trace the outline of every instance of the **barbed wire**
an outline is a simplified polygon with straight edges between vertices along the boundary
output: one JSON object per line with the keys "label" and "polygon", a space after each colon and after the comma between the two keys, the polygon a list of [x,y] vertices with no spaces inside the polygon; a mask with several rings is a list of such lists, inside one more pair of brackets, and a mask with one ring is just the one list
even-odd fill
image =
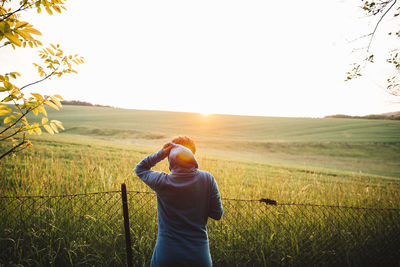
{"label": "barbed wire", "polygon": [[87,196],[105,194],[119,193],[122,191],[118,190],[113,191],[96,192],[84,193],[71,194],[51,195],[26,195],[6,196],[0,196],[0,199],[10,199],[29,198],[65,198],[70,197]]}

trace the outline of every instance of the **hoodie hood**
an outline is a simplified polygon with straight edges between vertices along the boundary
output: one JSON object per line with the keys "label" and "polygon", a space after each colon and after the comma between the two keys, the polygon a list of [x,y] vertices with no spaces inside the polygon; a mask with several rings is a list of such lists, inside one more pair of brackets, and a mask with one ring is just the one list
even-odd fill
{"label": "hoodie hood", "polygon": [[170,151],[168,158],[169,164],[169,169],[173,172],[180,173],[184,172],[185,173],[189,172],[194,171],[198,168],[198,164],[196,160],[194,155],[191,150],[181,145],[172,143],[173,147]]}

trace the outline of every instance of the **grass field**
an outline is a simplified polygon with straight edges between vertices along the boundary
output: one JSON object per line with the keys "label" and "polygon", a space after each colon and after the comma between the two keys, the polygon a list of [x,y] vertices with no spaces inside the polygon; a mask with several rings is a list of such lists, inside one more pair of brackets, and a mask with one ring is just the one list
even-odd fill
{"label": "grass field", "polygon": [[74,106],[65,106],[61,112],[54,111],[50,112],[50,116],[63,122],[66,130],[62,135],[77,135],[127,144],[135,144],[148,147],[152,150],[156,149],[176,135],[187,135],[193,137],[197,143],[199,153],[210,154],[216,154],[223,157],[233,157],[239,160],[247,159],[251,161],[304,167],[318,167],[389,176],[400,176],[400,125],[399,121],[381,120],[334,119],[289,118],[216,115],[205,116],[193,113],[186,113],[130,110],[94,107]]}
{"label": "grass field", "polygon": [[[2,172],[1,189],[4,193],[21,195],[60,194],[82,193],[98,191],[118,190],[121,183],[125,181],[130,189],[148,190],[133,172],[134,166],[146,155],[155,151],[150,147],[142,147],[132,144],[118,143],[90,138],[70,136],[44,136],[35,139],[34,147],[14,157],[10,157],[0,163]],[[390,177],[310,167],[276,165],[268,163],[251,161],[247,159],[241,160],[231,157],[221,157],[216,154],[204,154],[199,152],[198,159],[201,168],[214,174],[219,184],[221,192],[225,197],[259,198],[263,197],[274,198],[281,202],[294,202],[307,203],[376,206],[377,202],[386,207],[400,207],[399,202],[395,201],[400,195],[399,187],[400,181],[397,177]],[[163,161],[156,169],[168,172],[167,161]],[[354,198],[354,192],[358,192],[358,197]]]}
{"label": "grass field", "polygon": [[[196,140],[198,147],[197,157],[200,168],[210,172],[216,177],[223,198],[257,199],[264,198],[276,199],[279,203],[305,203],[378,208],[400,208],[400,125],[398,121],[340,119],[280,118],[217,115],[205,116],[197,114],[151,111],[142,111],[92,107],[65,106],[61,112],[50,112],[49,117],[62,121],[66,130],[56,136],[44,135],[33,138],[34,147],[0,161],[0,185],[1,195],[54,195],[119,190],[121,182],[125,182],[130,190],[149,191],[132,172],[134,167],[144,156],[156,151],[166,142],[176,135],[189,135]],[[334,244],[332,235],[323,235],[326,231],[334,229],[337,222],[350,226],[355,216],[344,213],[340,219],[333,214],[316,211],[312,209],[290,211],[283,208],[277,214],[290,214],[277,226],[273,224],[277,219],[268,222],[268,229],[261,229],[262,221],[244,221],[247,217],[255,216],[254,210],[236,203],[226,202],[234,211],[228,209],[221,224],[211,224],[213,259],[222,266],[228,263],[240,266],[248,262],[263,265],[279,265],[279,260],[284,256],[290,266],[300,266],[307,261],[303,256],[300,240],[309,240],[308,232],[315,228],[322,242]],[[58,252],[60,263],[64,256],[83,265],[102,261],[104,257],[114,264],[122,261],[121,255],[113,254],[121,243],[108,243],[109,251],[105,249],[99,255],[73,246],[82,244],[72,235],[50,227],[51,231],[43,231],[43,237],[39,237],[37,232],[27,233],[23,240],[37,240],[45,250],[29,250],[37,262],[49,262],[51,257],[42,251],[58,251],[47,239],[64,248]],[[137,238],[138,265],[147,264],[154,244],[154,229],[156,222],[152,216],[148,239]],[[367,243],[374,248],[380,245],[373,240],[380,239],[379,229],[386,229],[385,219],[379,216],[370,218],[364,222],[373,225],[376,236]],[[4,253],[13,253],[12,263],[26,262],[21,253],[30,244],[7,246]],[[90,229],[94,236],[106,235],[98,219],[95,227]],[[289,226],[294,232],[288,231],[289,238],[273,241]],[[352,246],[364,248],[364,241],[351,236]],[[60,213],[59,218],[53,214],[54,220],[58,219],[69,225],[69,215]],[[138,213],[137,223],[148,224],[143,218],[149,214]],[[338,232],[337,243],[346,249],[345,240],[339,240],[343,233]],[[165,160],[155,169],[167,171],[168,167]],[[98,218],[103,210],[94,210],[90,217]],[[355,263],[363,257],[351,250],[348,255],[356,256]],[[259,240],[246,239],[246,233],[250,236],[262,235]],[[368,234],[372,228],[366,228],[367,233],[360,230],[360,236]],[[312,253],[319,253],[317,242]],[[299,214],[305,217],[300,220],[296,219]],[[360,225],[352,224],[356,231]],[[83,259],[90,258],[86,263]]]}
{"label": "grass field", "polygon": [[[8,183],[0,188],[8,192],[61,193],[73,193],[115,189],[121,181],[131,182],[137,180],[132,171],[136,163],[147,154],[157,151],[162,145],[176,135],[188,135],[196,140],[201,168],[211,171],[221,182],[228,181],[235,186],[222,186],[222,190],[233,196],[244,193],[247,198],[271,191],[274,197],[277,192],[270,182],[286,184],[285,179],[290,176],[290,190],[283,189],[278,191],[289,192],[307,185],[309,181],[340,184],[359,181],[361,186],[367,186],[370,181],[389,181],[397,183],[400,173],[400,125],[399,121],[342,119],[285,118],[218,115],[205,116],[193,113],[129,110],[98,107],[66,106],[60,111],[49,111],[49,117],[63,121],[65,131],[56,136],[45,135],[34,138],[34,148],[2,161],[1,176],[8,179],[2,179],[1,183]],[[326,204],[332,199],[336,203],[345,201],[334,190],[331,197],[325,199]],[[311,197],[311,199],[321,202],[320,198]],[[42,182],[45,178],[50,179],[47,184]],[[143,188],[140,182],[137,186]],[[162,167],[167,170],[165,163]]]}

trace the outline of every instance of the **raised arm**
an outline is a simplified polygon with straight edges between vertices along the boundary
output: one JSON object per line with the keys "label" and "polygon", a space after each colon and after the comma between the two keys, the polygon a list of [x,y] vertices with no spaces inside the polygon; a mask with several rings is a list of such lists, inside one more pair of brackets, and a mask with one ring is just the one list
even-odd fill
{"label": "raised arm", "polygon": [[151,168],[168,156],[170,150],[171,150],[172,146],[167,143],[164,147],[157,152],[146,157],[135,167],[135,171],[136,175],[152,189],[156,191],[159,186],[161,185],[167,174],[162,172],[152,171]]}

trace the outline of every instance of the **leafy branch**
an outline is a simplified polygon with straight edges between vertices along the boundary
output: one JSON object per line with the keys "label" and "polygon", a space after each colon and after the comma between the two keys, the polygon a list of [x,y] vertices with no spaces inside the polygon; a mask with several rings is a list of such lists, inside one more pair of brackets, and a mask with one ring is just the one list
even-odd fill
{"label": "leafy branch", "polygon": [[25,139],[25,133],[21,142],[15,145],[10,149],[1,155],[0,156],[0,160],[4,158],[6,156],[13,152],[15,152],[16,149],[24,145],[24,144],[28,144],[26,145],[29,146],[31,145],[30,141]]}
{"label": "leafy branch", "polygon": [[[4,17],[0,19],[0,22],[6,21],[8,18],[19,12],[23,11],[32,7],[33,3],[29,4],[28,5],[28,1],[25,0],[20,6],[19,8],[14,11],[4,14],[0,15],[0,16]],[[3,0],[2,7],[3,7],[6,1],[4,0]]]}
{"label": "leafy branch", "polygon": [[[376,33],[382,22],[388,16],[389,12],[394,10],[397,4],[397,0],[377,0],[367,1],[361,0],[363,3],[362,9],[365,11],[368,16],[378,16],[378,19],[370,33],[363,35],[355,40],[364,38],[369,37],[368,43],[365,48],[365,55],[363,60],[363,64],[357,63],[353,63],[351,69],[346,74],[346,81],[362,76],[362,72],[366,67],[369,63],[374,63],[374,53],[370,53],[371,51],[371,46],[374,40]],[[396,96],[400,96],[400,84],[399,79],[400,73],[400,69],[398,65],[398,49],[394,49],[390,54],[386,61],[394,66],[396,74],[392,76],[387,79],[387,91],[391,94]],[[400,7],[398,7],[392,17],[398,17],[400,14]],[[400,37],[400,31],[397,31],[395,36]],[[387,34],[392,36],[392,31]]]}
{"label": "leafy branch", "polygon": [[[20,151],[31,145],[31,142],[27,139],[27,135],[35,134],[40,135],[42,132],[41,128],[51,134],[58,133],[59,129],[64,130],[61,122],[56,120],[49,120],[47,116],[46,106],[58,110],[62,107],[60,100],[64,100],[60,95],[44,96],[39,93],[31,93],[26,96],[24,89],[31,87],[54,77],[60,77],[65,74],[74,73],[78,73],[72,67],[72,65],[78,65],[83,63],[83,58],[78,55],[65,55],[59,45],[50,44],[50,47],[45,47],[39,51],[39,56],[42,62],[41,64],[33,63],[40,77],[35,81],[26,84],[21,87],[16,86],[12,79],[17,79],[21,75],[17,72],[11,72],[0,75],[0,93],[6,93],[6,96],[0,102],[0,142],[13,142],[12,147],[1,154],[0,160],[11,153]],[[43,7],[48,14],[52,15],[54,10],[60,14],[62,9],[65,9],[64,4],[65,0],[25,0],[21,1],[17,8],[13,10],[9,6],[12,0],[0,0],[0,48],[10,45],[15,49],[17,48],[34,47],[42,46],[42,44],[35,36],[40,36],[41,32],[36,29],[32,25],[25,21],[20,20],[20,12],[34,7],[39,15]],[[30,123],[28,120],[27,115],[32,113],[35,116],[41,116],[41,123],[36,122]],[[20,140],[20,135],[23,135],[22,141],[17,141]]]}

